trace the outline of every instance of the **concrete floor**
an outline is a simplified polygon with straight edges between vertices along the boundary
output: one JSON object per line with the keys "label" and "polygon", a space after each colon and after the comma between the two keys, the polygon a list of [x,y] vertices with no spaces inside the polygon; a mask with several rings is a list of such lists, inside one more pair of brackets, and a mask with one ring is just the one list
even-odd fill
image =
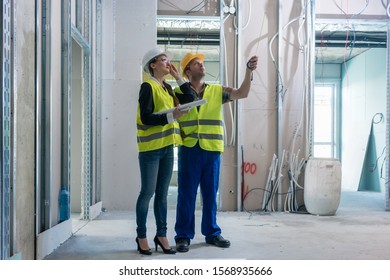
{"label": "concrete floor", "polygon": [[[219,248],[206,244],[200,232],[200,209],[196,213],[196,223],[197,233],[191,244],[189,252],[172,255],[164,255],[161,249],[156,253],[152,242],[155,230],[153,212],[149,214],[148,225],[150,229],[148,235],[149,243],[154,253],[150,256],[142,256],[136,251],[135,236],[135,212],[102,212],[98,218],[88,222],[75,219],[74,228],[74,235],[52,253],[44,259],[51,260],[151,260],[228,259],[269,260],[390,260],[390,212],[385,210],[385,201],[383,193],[346,191],[341,193],[341,203],[335,216],[318,216],[307,214],[297,214],[281,212],[274,212],[266,214],[258,212],[251,213],[245,212],[218,212],[218,223],[222,229],[222,235],[231,241],[231,247],[226,249]],[[174,229],[175,209],[171,206],[168,213],[168,238],[174,246]]]}

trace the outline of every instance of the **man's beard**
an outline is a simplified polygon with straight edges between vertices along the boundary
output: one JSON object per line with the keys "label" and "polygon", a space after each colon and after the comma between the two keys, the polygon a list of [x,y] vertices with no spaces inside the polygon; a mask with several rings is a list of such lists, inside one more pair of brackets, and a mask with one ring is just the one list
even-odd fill
{"label": "man's beard", "polygon": [[194,79],[199,80],[203,79],[205,76],[205,72],[200,72],[193,76]]}

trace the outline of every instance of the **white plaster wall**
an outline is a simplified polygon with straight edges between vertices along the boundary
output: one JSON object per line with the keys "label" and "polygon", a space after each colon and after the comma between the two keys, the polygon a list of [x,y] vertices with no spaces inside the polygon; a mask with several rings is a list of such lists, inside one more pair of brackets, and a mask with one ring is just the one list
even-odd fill
{"label": "white plaster wall", "polygon": [[156,46],[156,33],[157,1],[153,0],[138,1],[135,6],[134,1],[120,0],[103,0],[102,45],[102,153],[101,163],[102,167],[102,204],[104,208],[111,209],[134,210],[140,186],[140,179],[138,163],[138,154],[136,142],[136,114],[139,88],[142,74],[140,65],[144,53],[149,49]]}

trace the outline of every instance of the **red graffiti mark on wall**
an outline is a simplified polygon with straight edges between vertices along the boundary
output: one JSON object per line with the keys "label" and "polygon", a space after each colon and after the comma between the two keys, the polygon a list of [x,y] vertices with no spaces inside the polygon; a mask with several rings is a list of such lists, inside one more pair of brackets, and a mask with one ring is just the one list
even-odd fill
{"label": "red graffiti mark on wall", "polygon": [[255,163],[245,162],[244,163],[244,172],[246,173],[255,174],[257,169],[257,167]]}

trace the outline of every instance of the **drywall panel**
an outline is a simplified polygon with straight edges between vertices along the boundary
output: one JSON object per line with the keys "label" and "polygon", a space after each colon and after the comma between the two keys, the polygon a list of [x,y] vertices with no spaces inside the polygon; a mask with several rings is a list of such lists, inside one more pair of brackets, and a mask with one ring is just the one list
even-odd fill
{"label": "drywall panel", "polygon": [[[244,197],[247,193],[244,204],[246,210],[261,209],[265,187],[273,156],[277,155],[281,160],[282,154],[278,155],[278,146],[279,140],[286,153],[286,157],[298,153],[299,149],[302,157],[304,157],[302,146],[304,142],[302,130],[305,122],[302,115],[302,105],[305,101],[304,88],[304,54],[301,50],[302,40],[304,36],[304,27],[299,33],[298,30],[300,21],[294,19],[299,18],[303,12],[299,1],[283,1],[280,8],[277,1],[252,1],[251,7],[242,3],[240,7],[242,30],[239,35],[240,48],[238,69],[245,69],[245,64],[251,55],[257,55],[259,59],[258,69],[254,72],[251,91],[248,98],[241,101],[241,112],[240,135],[243,148],[244,166]],[[278,94],[281,94],[283,102],[280,104],[282,112],[279,120],[277,102]],[[283,163],[283,178],[287,178],[288,164]],[[282,33],[278,35],[278,16],[282,26]],[[280,92],[277,92],[278,75],[280,79]],[[286,192],[286,182],[280,192]],[[281,135],[278,131],[278,126],[281,126]],[[278,53],[278,44],[280,44],[280,53]]]}
{"label": "drywall panel", "polygon": [[[385,114],[386,110],[385,106],[386,102],[386,69],[384,65],[386,61],[386,54],[381,50],[371,50],[349,61],[340,67],[343,76],[342,85],[342,135],[343,139],[342,148],[342,174],[342,185],[343,189],[357,190],[361,173],[372,118],[377,112]],[[316,8],[316,17],[319,19],[327,19],[336,20],[341,23],[345,23],[346,29],[355,20],[361,20],[374,22],[383,20],[388,18],[386,12],[387,1],[369,1],[361,0],[352,2],[344,1],[333,1],[317,0],[315,4]],[[374,125],[374,131],[377,143],[377,155],[380,156],[384,145],[385,123],[384,122]],[[330,78],[331,71],[328,71],[330,66],[320,69],[316,66],[317,77]],[[383,161],[378,158],[378,165]],[[371,93],[373,88],[375,88],[375,93]]]}
{"label": "drywall panel", "polygon": [[15,12],[14,55],[15,60],[14,69],[14,95],[15,133],[15,147],[16,151],[15,158],[15,178],[16,187],[14,188],[15,202],[15,238],[14,243],[16,246],[14,253],[20,253],[22,259],[35,259],[35,254],[34,250],[35,242],[35,211],[34,207],[35,195],[35,176],[34,172],[35,160],[35,138],[34,134],[35,122],[35,83],[34,79],[35,67],[35,5],[33,1],[19,1],[16,6]]}
{"label": "drywall panel", "polygon": [[342,65],[340,64],[316,64],[315,67],[315,74],[316,82],[323,82],[324,80],[329,79],[340,80],[341,75],[341,71]]}
{"label": "drywall panel", "polygon": [[68,219],[39,234],[36,239],[36,260],[42,260],[46,256],[51,253],[69,238],[72,236],[72,220]]}
{"label": "drywall panel", "polygon": [[315,12],[317,18],[338,18],[347,20],[347,18],[358,19],[372,19],[370,20],[386,19],[386,1],[370,1],[364,0],[344,1],[315,0]]}
{"label": "drywall panel", "polygon": [[[342,89],[342,103],[343,108],[342,113],[343,126],[342,135],[342,172],[347,175],[342,177],[342,189],[357,190],[359,183],[361,172],[368,172],[362,170],[363,162],[370,132],[371,123],[376,113],[382,113],[386,117],[386,97],[387,93],[386,88],[387,84],[386,63],[386,49],[372,49],[347,62],[346,70],[343,70]],[[376,142],[376,150],[378,158],[385,147],[385,134],[386,136],[385,120],[374,125],[374,135]],[[377,172],[384,160],[382,155],[378,160]],[[384,178],[381,181],[381,187],[384,191]],[[375,122],[381,119],[377,116]],[[383,178],[386,175],[382,174]]]}
{"label": "drywall panel", "polygon": [[144,54],[148,49],[156,46],[157,32],[156,24],[157,12],[157,0],[138,1],[136,6],[132,1],[103,1],[102,60],[102,159],[102,204],[104,208],[109,209],[134,210],[136,201],[140,188],[140,182],[136,136],[136,116],[139,90],[142,75],[141,68],[141,61]]}
{"label": "drywall panel", "polygon": [[[306,26],[301,26],[304,19],[302,15],[303,10],[301,6],[302,1],[291,1],[251,1],[251,5],[244,1],[240,3],[239,9],[241,29],[238,33],[240,50],[238,54],[238,69],[244,67],[245,60],[254,52],[259,56],[259,68],[255,71],[250,96],[245,100],[240,101],[241,107],[241,116],[239,133],[244,153],[244,162],[257,167],[255,174],[246,174],[244,168],[245,192],[263,187],[266,181],[266,176],[273,154],[277,152],[277,144],[280,140],[288,158],[300,151],[299,159],[305,157],[304,150],[307,141],[305,132],[307,123],[305,108],[306,97],[304,93],[307,68],[305,61],[304,52],[309,46],[305,45],[306,31]],[[379,1],[366,1],[362,0],[347,7],[348,3],[343,2],[341,9],[335,5],[335,2],[323,1],[315,1],[316,13],[320,15],[326,15],[330,18],[346,18],[346,14],[363,13],[355,18],[364,17],[371,19],[379,19],[385,16],[385,6]],[[247,209],[258,209],[261,196],[257,190],[249,193],[253,198],[245,204]],[[277,97],[279,93],[276,92],[278,78],[283,99],[281,119],[277,114]],[[285,161],[282,174],[284,183],[282,193],[287,191],[286,185],[289,162]],[[280,22],[281,34],[278,33],[278,17]],[[262,147],[264,154],[259,153],[258,147]],[[249,173],[255,169],[248,168]],[[280,132],[276,129],[281,126]],[[263,111],[268,109],[268,114]],[[363,100],[359,103],[363,106]],[[280,46],[278,53],[278,42]],[[354,101],[359,102],[360,98]],[[242,80],[242,70],[240,76]]]}

